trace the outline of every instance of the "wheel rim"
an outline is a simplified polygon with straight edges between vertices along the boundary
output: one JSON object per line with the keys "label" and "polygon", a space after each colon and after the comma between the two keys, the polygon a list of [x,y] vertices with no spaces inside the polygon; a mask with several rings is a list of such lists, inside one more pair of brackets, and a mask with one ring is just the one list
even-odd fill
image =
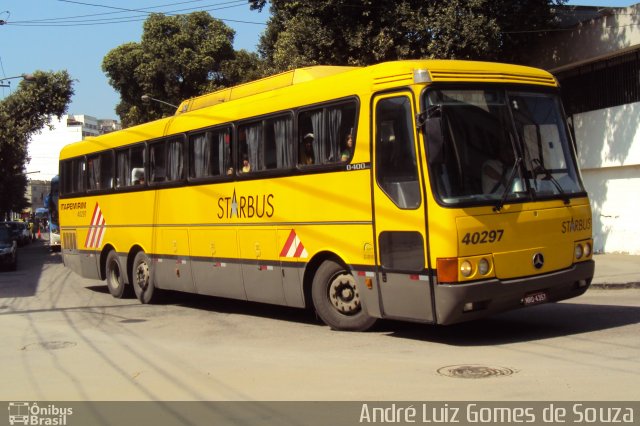
{"label": "wheel rim", "polygon": [[149,280],[149,268],[146,262],[141,262],[136,269],[136,282],[138,286],[141,290],[145,290],[148,286]]}
{"label": "wheel rim", "polygon": [[356,288],[355,281],[352,275],[341,272],[333,277],[330,283],[328,293],[329,300],[332,306],[340,313],[346,315],[353,315],[359,312],[361,307],[360,302],[359,295]]}

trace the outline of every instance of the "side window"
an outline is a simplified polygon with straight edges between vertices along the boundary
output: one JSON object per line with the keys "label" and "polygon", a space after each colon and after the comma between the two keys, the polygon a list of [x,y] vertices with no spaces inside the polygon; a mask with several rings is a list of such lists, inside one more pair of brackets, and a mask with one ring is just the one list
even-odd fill
{"label": "side window", "polygon": [[85,191],[86,173],[86,163],[84,158],[77,158],[73,160],[72,171],[73,172],[72,179],[72,193],[80,193]]}
{"label": "side window", "polygon": [[238,161],[237,170],[239,174],[247,173],[264,170],[264,146],[261,122],[239,126],[238,131]]}
{"label": "side window", "polygon": [[184,169],[184,144],[182,138],[169,140],[167,143],[167,181],[178,181],[183,180],[185,176]]}
{"label": "side window", "polygon": [[87,190],[103,190],[113,188],[113,153],[110,151],[87,157],[87,175],[88,179],[87,183],[88,185]]}
{"label": "side window", "polygon": [[167,179],[166,152],[166,141],[161,141],[149,145],[149,154],[150,162],[149,166],[150,174],[150,182],[154,183],[165,182]]}
{"label": "side window", "polygon": [[293,164],[293,121],[290,115],[266,119],[258,122],[249,123],[238,126],[238,173],[245,173],[290,168]]}
{"label": "side window", "polygon": [[307,110],[300,113],[298,117],[298,164],[303,166],[308,165],[334,164],[344,162],[350,162],[353,156],[355,139],[356,107],[356,101],[351,101],[345,103]]}
{"label": "side window", "polygon": [[60,163],[60,192],[64,195],[69,194],[73,192],[72,179],[73,174],[72,171],[72,164],[73,166],[72,160],[67,160]]}
{"label": "side window", "polygon": [[189,140],[190,178],[199,178],[229,175],[233,173],[233,169],[231,163],[231,147],[230,128],[214,130],[196,134],[190,136]]}
{"label": "side window", "polygon": [[116,152],[116,188],[122,188],[137,185],[144,185],[146,180],[144,165],[145,155],[145,148],[143,144],[142,145],[122,150]]}
{"label": "side window", "polygon": [[75,159],[63,161],[60,165],[60,176],[61,182],[60,190],[62,194],[77,194],[86,191],[87,173],[87,163],[84,158],[73,158]]}
{"label": "side window", "polygon": [[293,167],[293,121],[290,115],[269,119],[264,122],[265,126],[265,163],[267,169],[283,169]]}
{"label": "side window", "polygon": [[417,208],[420,204],[421,198],[418,177],[411,104],[407,96],[399,96],[380,100],[376,107],[376,136],[375,140],[376,164],[376,179],[378,184],[391,200],[399,207],[405,209]]}

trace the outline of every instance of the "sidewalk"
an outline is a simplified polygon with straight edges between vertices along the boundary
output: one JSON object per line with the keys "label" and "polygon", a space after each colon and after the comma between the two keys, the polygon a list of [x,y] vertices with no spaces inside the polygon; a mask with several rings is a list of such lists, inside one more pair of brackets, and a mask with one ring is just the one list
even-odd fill
{"label": "sidewalk", "polygon": [[600,288],[640,288],[640,255],[610,254],[594,254],[595,268],[595,272],[591,287]]}

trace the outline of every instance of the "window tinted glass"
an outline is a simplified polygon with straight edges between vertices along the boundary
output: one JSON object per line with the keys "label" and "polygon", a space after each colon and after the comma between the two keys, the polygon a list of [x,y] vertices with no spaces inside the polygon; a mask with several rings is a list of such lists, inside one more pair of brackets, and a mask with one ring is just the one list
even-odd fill
{"label": "window tinted glass", "polygon": [[353,100],[352,102],[303,111],[298,118],[298,165],[331,164],[352,161],[355,138],[356,104]]}
{"label": "window tinted glass", "polygon": [[190,136],[189,141],[190,169],[189,177],[193,178],[199,178],[226,175],[233,174],[233,169],[231,165],[231,154],[230,129],[226,129],[214,130],[196,134]]}
{"label": "window tinted glass", "polygon": [[421,199],[418,176],[412,119],[412,109],[408,97],[402,96],[380,100],[376,108],[376,177],[379,185],[398,207],[405,208],[415,208],[419,206]]}
{"label": "window tinted glass", "polygon": [[238,131],[239,144],[238,171],[242,173],[291,168],[293,161],[293,122],[291,116],[287,115],[268,119],[239,126]]}
{"label": "window tinted glass", "polygon": [[88,190],[103,190],[112,188],[113,182],[113,155],[111,151],[95,155],[89,156],[87,160],[87,166]]}
{"label": "window tinted glass", "polygon": [[116,187],[118,188],[127,187],[135,185],[144,185],[146,180],[144,165],[144,146],[143,145],[116,152]]}

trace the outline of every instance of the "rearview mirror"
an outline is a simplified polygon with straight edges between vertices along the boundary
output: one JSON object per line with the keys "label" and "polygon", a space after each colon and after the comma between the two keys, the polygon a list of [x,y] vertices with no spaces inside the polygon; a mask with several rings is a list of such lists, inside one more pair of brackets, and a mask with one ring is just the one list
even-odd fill
{"label": "rearview mirror", "polygon": [[443,153],[444,141],[442,127],[442,120],[441,115],[437,117],[432,117],[427,119],[425,125],[425,133],[428,163],[431,164],[438,164],[443,163],[444,159]]}

